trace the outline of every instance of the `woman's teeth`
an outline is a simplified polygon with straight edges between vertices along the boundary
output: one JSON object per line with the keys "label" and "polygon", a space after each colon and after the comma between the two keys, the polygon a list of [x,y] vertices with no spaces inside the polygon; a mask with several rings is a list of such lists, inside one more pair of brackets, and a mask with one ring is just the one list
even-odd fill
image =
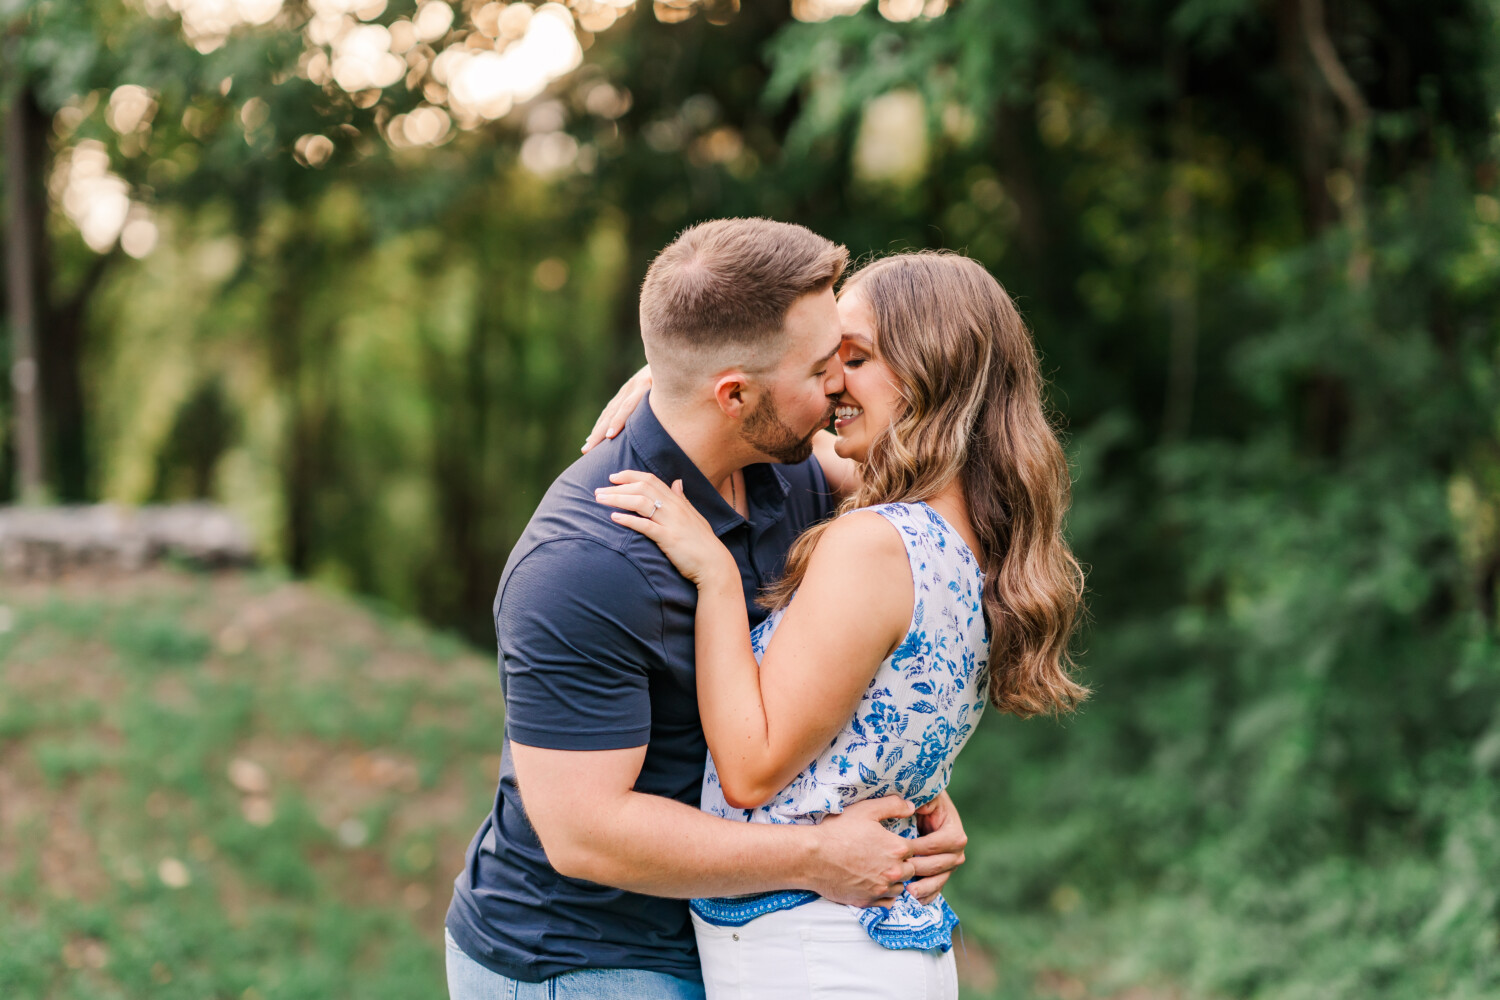
{"label": "woman's teeth", "polygon": [[843,405],[836,408],[835,413],[836,419],[840,421],[851,420],[860,415],[863,412],[861,407]]}

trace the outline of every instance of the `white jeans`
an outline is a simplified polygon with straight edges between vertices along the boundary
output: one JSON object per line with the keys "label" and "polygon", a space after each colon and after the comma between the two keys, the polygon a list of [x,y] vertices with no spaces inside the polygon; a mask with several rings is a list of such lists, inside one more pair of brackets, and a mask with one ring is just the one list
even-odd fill
{"label": "white jeans", "polygon": [[819,898],[805,905],[760,916],[741,928],[713,926],[692,915],[708,1000],[832,1000],[839,997],[849,1000],[957,1000],[958,990],[953,952],[886,949],[872,940],[848,908]]}

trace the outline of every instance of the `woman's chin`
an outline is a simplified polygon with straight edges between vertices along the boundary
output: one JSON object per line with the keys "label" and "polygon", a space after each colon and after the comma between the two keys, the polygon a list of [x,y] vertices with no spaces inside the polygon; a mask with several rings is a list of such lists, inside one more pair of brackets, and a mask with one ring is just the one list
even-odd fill
{"label": "woman's chin", "polygon": [[835,443],[835,452],[839,457],[862,463],[866,460],[866,451],[864,447],[854,439],[840,436]]}

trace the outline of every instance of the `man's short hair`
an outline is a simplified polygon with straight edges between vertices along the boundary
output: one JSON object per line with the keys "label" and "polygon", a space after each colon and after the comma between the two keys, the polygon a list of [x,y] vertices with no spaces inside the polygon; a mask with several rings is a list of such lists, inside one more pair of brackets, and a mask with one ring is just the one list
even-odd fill
{"label": "man's short hair", "polygon": [[640,323],[647,356],[659,381],[683,383],[713,367],[779,355],[780,339],[787,311],[802,296],[831,287],[839,278],[848,260],[847,249],[799,225],[758,218],[734,218],[703,222],[684,231],[654,259],[645,277],[640,298]]}

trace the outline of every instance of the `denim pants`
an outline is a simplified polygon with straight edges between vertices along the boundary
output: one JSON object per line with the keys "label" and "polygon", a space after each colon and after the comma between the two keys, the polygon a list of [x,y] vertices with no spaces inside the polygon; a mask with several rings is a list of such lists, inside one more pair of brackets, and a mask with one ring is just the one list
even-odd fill
{"label": "denim pants", "polygon": [[447,975],[450,1000],[705,1000],[702,984],[662,973],[628,969],[590,969],[561,974],[540,983],[517,981],[491,971],[467,956],[445,929]]}

